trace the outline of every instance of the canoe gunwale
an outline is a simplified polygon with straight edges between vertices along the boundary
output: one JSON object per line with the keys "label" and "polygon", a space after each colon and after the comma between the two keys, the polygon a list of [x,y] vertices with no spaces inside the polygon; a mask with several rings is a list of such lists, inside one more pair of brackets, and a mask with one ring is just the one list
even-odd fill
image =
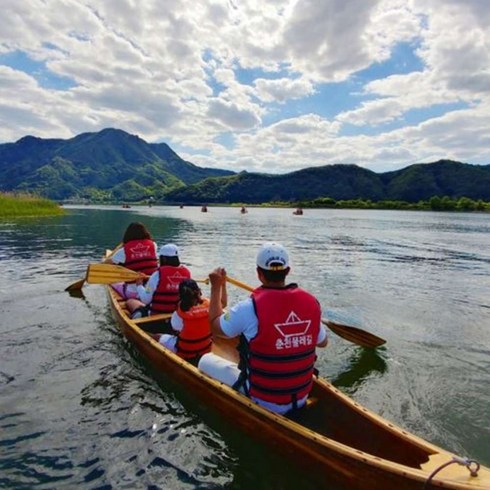
{"label": "canoe gunwale", "polygon": [[[109,286],[105,286],[112,311],[124,336],[137,347],[140,352],[154,364],[152,358],[159,358],[159,362],[172,369],[177,381],[190,381],[195,389],[196,395],[209,400],[210,395],[243,417],[265,427],[270,426],[277,428],[268,429],[287,442],[306,452],[306,456],[316,459],[316,463],[344,474],[344,478],[353,478],[354,470],[371,472],[373,480],[384,478],[387,482],[394,482],[398,490],[407,489],[422,489],[431,472],[438,468],[440,459],[447,457],[447,462],[453,458],[453,454],[430,443],[423,439],[400,428],[351,399],[324,379],[315,380],[318,389],[327,390],[339,399],[341,403],[384,430],[426,452],[429,458],[417,468],[388,460],[346,445],[312,430],[289,418],[274,413],[262,407],[237,391],[199,371],[195,366],[181,358],[163,346],[126,314],[118,300],[118,294]],[[490,489],[490,471],[482,466],[480,470],[482,477],[471,478],[465,468],[451,470],[451,477],[444,477],[445,469],[437,474],[429,488],[443,488],[456,490],[471,489]],[[229,413],[220,409],[218,403],[213,404],[220,412]],[[386,486],[382,485],[376,488],[390,488],[392,483]]]}

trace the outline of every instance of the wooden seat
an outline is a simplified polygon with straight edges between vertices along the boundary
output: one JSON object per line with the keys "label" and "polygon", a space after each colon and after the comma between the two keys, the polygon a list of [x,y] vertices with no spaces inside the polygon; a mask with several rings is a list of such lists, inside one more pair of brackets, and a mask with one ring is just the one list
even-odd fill
{"label": "wooden seat", "polygon": [[140,318],[134,319],[133,318],[133,322],[139,325],[147,323],[168,320],[171,318],[172,314],[170,313],[161,313],[163,314],[158,314]]}

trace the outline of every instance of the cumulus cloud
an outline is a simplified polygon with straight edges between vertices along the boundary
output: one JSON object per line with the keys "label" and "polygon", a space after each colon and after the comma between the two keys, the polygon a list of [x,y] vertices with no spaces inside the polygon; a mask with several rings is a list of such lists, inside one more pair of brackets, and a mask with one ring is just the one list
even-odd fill
{"label": "cumulus cloud", "polygon": [[435,79],[429,72],[415,72],[405,75],[395,75],[368,83],[365,87],[365,93],[375,98],[362,102],[356,109],[342,113],[337,116],[338,121],[359,126],[370,125],[374,126],[399,119],[410,110],[424,108],[439,104],[448,104],[463,101],[462,97],[458,94],[449,90],[441,80]]}
{"label": "cumulus cloud", "polygon": [[368,67],[373,63],[389,59],[390,49],[394,44],[414,38],[419,31],[418,20],[400,0],[390,1],[372,0],[374,1],[354,0],[347,2],[343,0],[333,0],[321,2],[314,0],[298,1],[284,30],[284,42],[288,47],[288,53],[293,68],[301,72],[306,72],[317,79],[324,81],[340,81],[346,79],[355,72]]}
{"label": "cumulus cloud", "polygon": [[[137,4],[131,0],[3,0],[0,21],[0,142],[11,142],[29,133],[43,137],[67,137],[112,126],[137,134],[148,141],[165,141],[182,149],[181,156],[200,165],[224,168],[285,172],[311,165],[350,162],[381,170],[433,158],[454,158],[477,163],[489,163],[490,96],[490,3],[479,0],[296,0],[244,1],[208,0],[197,5],[190,0],[148,0]],[[420,65],[414,70],[386,69],[400,44],[410,45]],[[408,115],[415,109],[426,116],[410,122]]]}
{"label": "cumulus cloud", "polygon": [[296,80],[288,78],[282,78],[273,80],[267,79],[256,79],[254,83],[256,90],[255,95],[265,102],[279,102],[283,103],[292,99],[299,99],[305,97],[314,93],[314,88],[312,83],[308,80],[304,79]]}
{"label": "cumulus cloud", "polygon": [[251,109],[244,107],[240,107],[232,102],[228,102],[223,100],[216,99],[210,102],[207,115],[210,119],[214,119],[221,122],[226,130],[239,130],[250,129],[259,124],[260,120],[257,116]]}

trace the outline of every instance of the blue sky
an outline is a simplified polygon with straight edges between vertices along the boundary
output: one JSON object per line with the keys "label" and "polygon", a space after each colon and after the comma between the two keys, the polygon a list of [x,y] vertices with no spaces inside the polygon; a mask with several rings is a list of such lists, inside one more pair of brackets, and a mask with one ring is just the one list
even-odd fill
{"label": "blue sky", "polygon": [[137,5],[127,0],[52,0],[48,7],[42,0],[4,1],[0,25],[0,143],[12,142],[28,134],[46,138],[67,138],[113,126],[138,135],[149,142],[166,142],[184,158],[202,166],[283,174],[300,168],[349,162],[380,172],[445,158],[476,164],[490,164],[490,151],[485,142],[490,129],[490,3],[478,1],[436,0],[272,0],[267,3],[249,0],[234,4],[224,0],[204,0],[198,10],[190,0],[167,2],[149,0]]}
{"label": "blue sky", "polygon": [[37,61],[31,58],[28,53],[18,50],[20,51],[11,51],[0,55],[0,65],[6,66],[18,71],[24,72],[37,81],[40,87],[47,89],[51,89],[59,91],[67,90],[76,86],[76,82],[67,77],[60,76],[47,68],[44,61]]}

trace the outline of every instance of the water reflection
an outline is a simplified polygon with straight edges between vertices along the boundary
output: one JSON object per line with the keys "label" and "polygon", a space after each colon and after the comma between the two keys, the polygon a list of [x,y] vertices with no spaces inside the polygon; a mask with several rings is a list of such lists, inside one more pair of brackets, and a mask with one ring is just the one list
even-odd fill
{"label": "water reflection", "polygon": [[377,375],[381,375],[387,371],[387,364],[384,355],[386,351],[386,347],[380,347],[376,349],[360,348],[356,349],[348,362],[348,368],[339,373],[336,377],[331,380],[332,384],[343,391],[351,395],[355,393],[358,387],[370,377]]}
{"label": "water reflection", "polygon": [[163,241],[168,238],[173,238],[180,233],[179,228],[182,223],[181,219],[170,217],[145,216],[144,218],[133,212],[125,212],[118,209],[89,209],[71,209],[66,216],[28,220],[21,220],[0,223],[0,250],[5,254],[2,258],[14,257],[27,259],[34,254],[39,258],[47,259],[56,256],[70,257],[74,259],[84,257],[100,257],[104,250],[119,242],[129,224],[133,221],[143,219],[153,236]]}

